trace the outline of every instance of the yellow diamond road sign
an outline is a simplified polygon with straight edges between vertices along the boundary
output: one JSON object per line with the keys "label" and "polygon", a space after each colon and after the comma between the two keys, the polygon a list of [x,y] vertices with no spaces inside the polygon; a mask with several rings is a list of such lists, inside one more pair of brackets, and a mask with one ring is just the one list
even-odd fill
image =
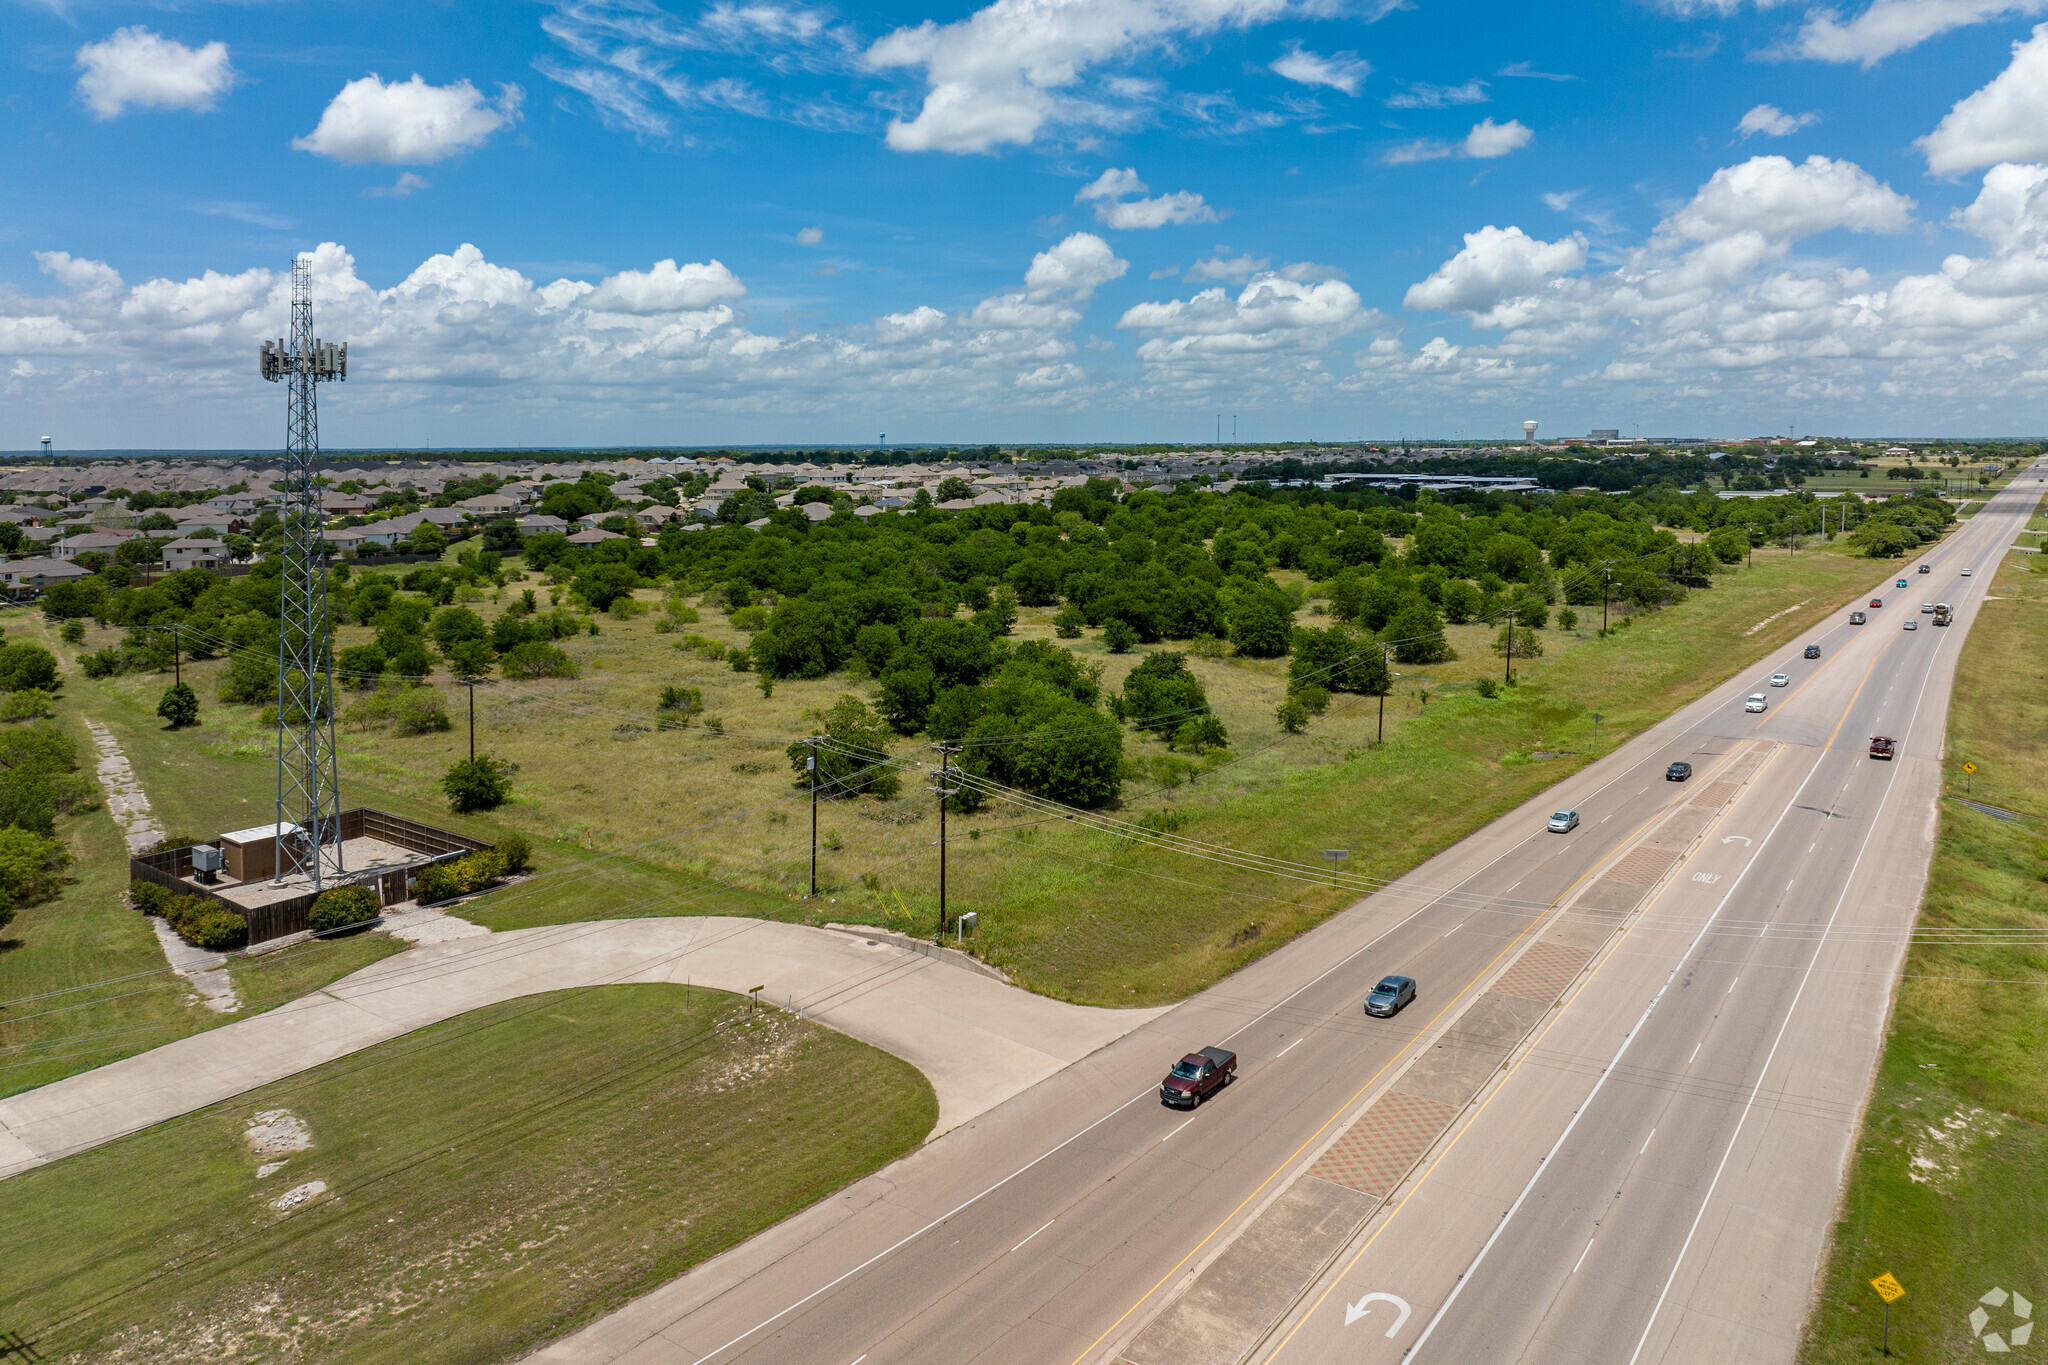
{"label": "yellow diamond road sign", "polygon": [[1889,1304],[1903,1297],[1906,1291],[1899,1281],[1889,1271],[1870,1281],[1872,1286],[1885,1303]]}
{"label": "yellow diamond road sign", "polygon": [[1972,762],[1967,762],[1962,765],[1965,773],[1973,774],[1976,770],[1976,765]]}

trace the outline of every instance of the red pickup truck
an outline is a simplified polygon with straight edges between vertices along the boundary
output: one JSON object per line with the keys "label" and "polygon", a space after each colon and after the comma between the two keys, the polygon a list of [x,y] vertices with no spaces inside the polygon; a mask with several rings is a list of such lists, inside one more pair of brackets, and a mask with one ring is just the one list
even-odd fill
{"label": "red pickup truck", "polygon": [[1237,1059],[1233,1052],[1217,1047],[1209,1047],[1186,1056],[1174,1066],[1162,1084],[1160,1095],[1162,1103],[1171,1106],[1193,1108],[1211,1093],[1227,1085],[1234,1077]]}
{"label": "red pickup truck", "polygon": [[1873,759],[1891,760],[1894,755],[1894,739],[1887,737],[1872,737],[1870,741],[1869,756]]}

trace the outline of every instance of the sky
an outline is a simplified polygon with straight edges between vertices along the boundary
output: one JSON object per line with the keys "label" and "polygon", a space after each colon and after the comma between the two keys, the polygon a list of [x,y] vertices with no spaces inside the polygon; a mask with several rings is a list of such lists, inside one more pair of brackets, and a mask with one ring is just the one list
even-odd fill
{"label": "sky", "polygon": [[2040,435],[2048,425],[2048,0],[1057,0],[859,5],[608,0],[488,4],[1,0],[0,449],[267,449],[282,442],[284,396],[256,373],[258,340],[287,330],[291,258],[311,253],[318,332],[350,343],[350,380],[321,391],[327,447],[1106,442],[1517,436],[1534,419],[1541,435]]}

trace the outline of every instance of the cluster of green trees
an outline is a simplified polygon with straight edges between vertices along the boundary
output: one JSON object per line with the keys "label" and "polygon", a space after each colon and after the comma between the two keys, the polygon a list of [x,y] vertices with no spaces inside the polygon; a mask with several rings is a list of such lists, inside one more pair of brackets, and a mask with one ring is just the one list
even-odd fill
{"label": "cluster of green trees", "polygon": [[10,923],[19,908],[55,895],[68,855],[55,836],[56,816],[92,809],[100,802],[95,782],[81,770],[75,742],[54,724],[39,722],[0,730],[0,927]]}

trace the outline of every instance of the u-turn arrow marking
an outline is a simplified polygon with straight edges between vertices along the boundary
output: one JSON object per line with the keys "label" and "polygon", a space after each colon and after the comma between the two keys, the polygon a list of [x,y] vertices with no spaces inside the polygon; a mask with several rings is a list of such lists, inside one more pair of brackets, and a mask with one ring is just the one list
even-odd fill
{"label": "u-turn arrow marking", "polygon": [[1397,1310],[1395,1319],[1384,1334],[1388,1338],[1392,1338],[1410,1316],[1412,1309],[1406,1301],[1392,1294],[1381,1292],[1365,1294],[1358,1302],[1346,1304],[1345,1323],[1347,1327],[1372,1311],[1368,1306],[1376,1302],[1383,1302],[1394,1306]]}
{"label": "u-turn arrow marking", "polygon": [[1722,841],[1724,845],[1730,843],[1738,841],[1742,842],[1746,846],[1751,846],[1752,842],[1749,837],[1732,835],[1724,837]]}

